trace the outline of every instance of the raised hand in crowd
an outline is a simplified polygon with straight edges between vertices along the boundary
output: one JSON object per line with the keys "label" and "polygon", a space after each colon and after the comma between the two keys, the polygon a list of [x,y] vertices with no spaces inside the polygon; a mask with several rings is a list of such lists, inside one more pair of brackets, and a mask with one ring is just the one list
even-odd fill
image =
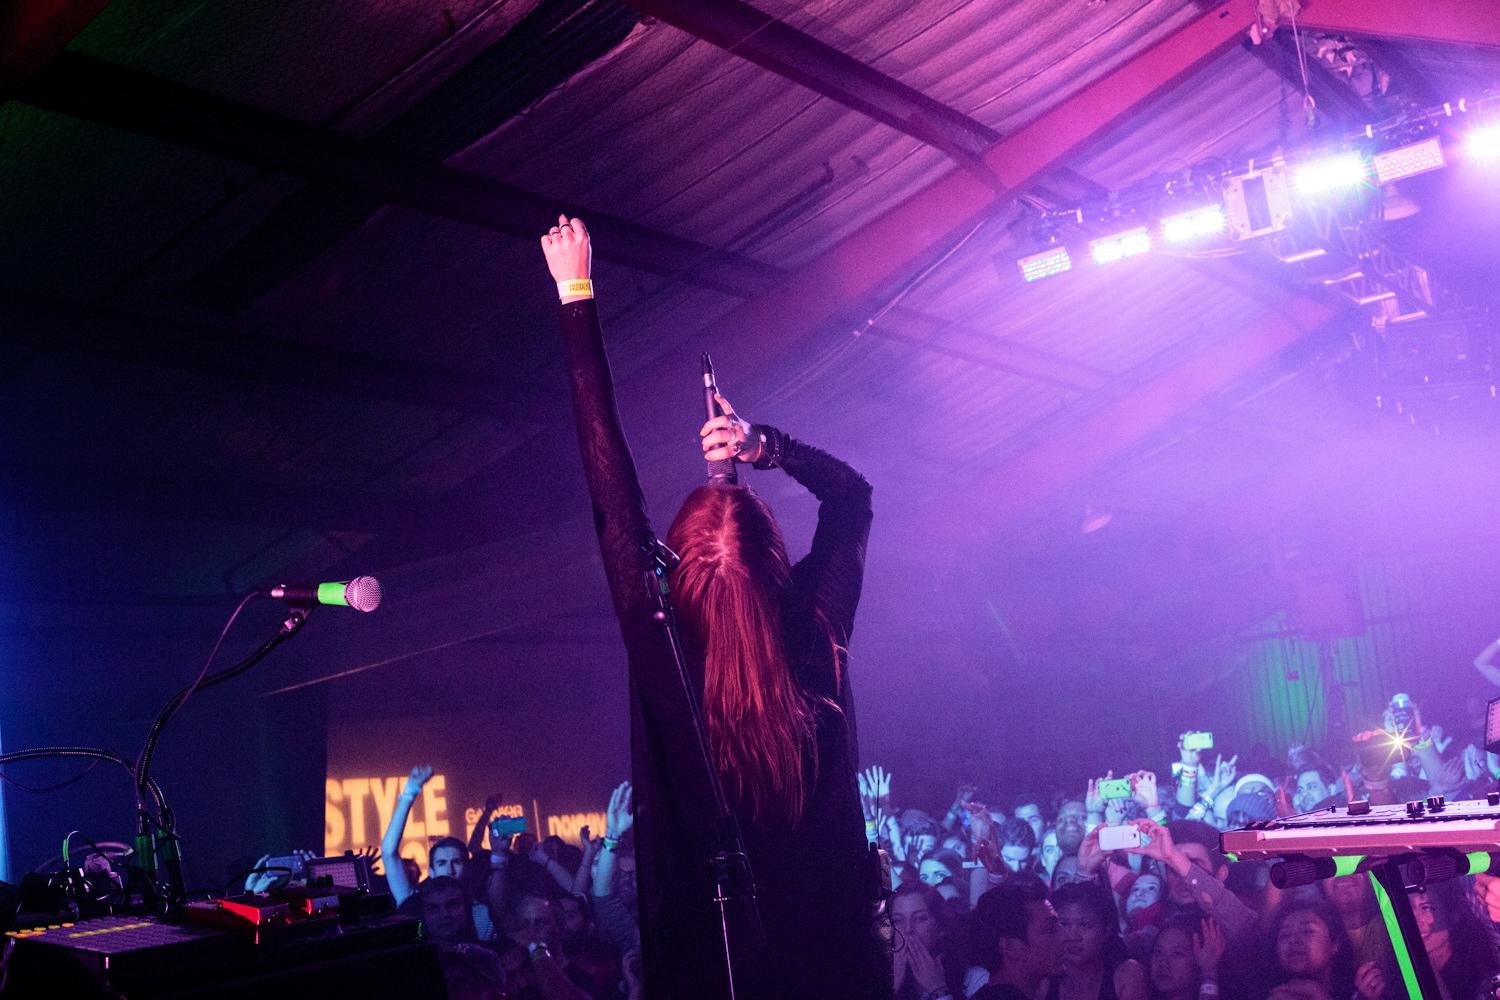
{"label": "raised hand in crowd", "polygon": [[1381,1000],[1386,994],[1386,976],[1379,962],[1369,960],[1358,967],[1355,977],[1355,986],[1359,996],[1367,1000]]}
{"label": "raised hand in crowd", "polygon": [[1193,937],[1193,945],[1194,955],[1203,981],[1217,983],[1220,964],[1227,950],[1227,942],[1222,928],[1219,923],[1210,917],[1205,917],[1201,922],[1200,929]]}
{"label": "raised hand in crowd", "polygon": [[606,827],[604,835],[605,840],[620,840],[634,825],[633,804],[633,789],[631,783],[627,781],[622,783],[614,789],[606,812]]}
{"label": "raised hand in crowd", "polygon": [[963,783],[957,790],[954,800],[942,822],[943,829],[950,833],[955,833],[961,828],[964,817],[967,813],[966,804],[974,799],[978,792],[977,784],[969,783]]}
{"label": "raised hand in crowd", "polygon": [[1147,770],[1141,770],[1129,775],[1132,785],[1133,798],[1147,813],[1155,818],[1159,818],[1159,814],[1164,815],[1161,808],[1157,783],[1157,777],[1154,772]]}
{"label": "raised hand in crowd", "polygon": [[862,807],[867,821],[873,820],[878,813],[891,814],[890,787],[891,775],[878,765],[867,768],[864,772],[857,774],[857,779]]}
{"label": "raised hand in crowd", "polygon": [[415,885],[400,862],[400,846],[412,806],[436,771],[431,764],[419,764],[412,768],[396,803],[390,823],[384,832],[380,847],[382,853],[386,860],[386,873],[387,884],[398,907],[415,892]]}

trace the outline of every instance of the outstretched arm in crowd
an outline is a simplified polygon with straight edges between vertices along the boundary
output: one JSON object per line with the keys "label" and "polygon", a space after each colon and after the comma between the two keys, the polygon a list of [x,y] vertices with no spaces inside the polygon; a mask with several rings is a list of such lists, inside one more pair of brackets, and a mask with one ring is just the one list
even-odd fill
{"label": "outstretched arm in crowd", "polygon": [[639,946],[637,925],[634,917],[616,890],[616,881],[619,841],[633,825],[633,792],[629,782],[624,782],[614,790],[606,815],[606,831],[593,875],[592,895],[596,915],[603,930],[622,952]]}
{"label": "outstretched arm in crowd", "polygon": [[1231,939],[1250,928],[1256,919],[1256,913],[1225,887],[1221,877],[1226,870],[1220,855],[1220,870],[1211,871],[1194,861],[1176,844],[1169,828],[1148,819],[1133,821],[1146,837],[1142,846],[1130,849],[1130,853],[1137,853],[1160,861],[1168,870],[1169,876],[1174,875],[1189,886],[1203,914],[1216,920]]}
{"label": "outstretched arm in crowd", "polygon": [[588,894],[591,882],[593,862],[602,844],[602,838],[594,838],[590,827],[586,825],[580,828],[580,844],[582,851],[582,857],[578,868],[568,889],[571,895],[580,896]]}
{"label": "outstretched arm in crowd", "polygon": [[1483,677],[1493,684],[1500,686],[1500,665],[1496,662],[1500,657],[1500,639],[1496,639],[1487,645],[1474,660],[1474,665]]}
{"label": "outstretched arm in crowd", "polygon": [[411,808],[428,780],[433,776],[434,768],[430,765],[418,765],[413,767],[396,803],[392,819],[382,838],[381,853],[385,860],[386,878],[394,901],[398,907],[414,893],[415,889],[407,875],[401,860],[400,846]]}
{"label": "outstretched arm in crowd", "polygon": [[481,852],[485,833],[490,823],[503,800],[503,794],[497,793],[486,800],[482,813],[470,833],[468,845],[469,857],[474,857]]}

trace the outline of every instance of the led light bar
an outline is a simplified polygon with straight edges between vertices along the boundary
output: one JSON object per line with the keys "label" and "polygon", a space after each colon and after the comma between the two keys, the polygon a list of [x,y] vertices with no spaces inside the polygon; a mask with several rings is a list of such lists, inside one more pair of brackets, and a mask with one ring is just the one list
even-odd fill
{"label": "led light bar", "polygon": [[1318,195],[1356,186],[1365,181],[1366,167],[1359,153],[1349,152],[1303,163],[1294,168],[1294,183],[1298,193],[1305,195]]}
{"label": "led light bar", "polygon": [[1373,161],[1377,182],[1384,184],[1446,167],[1446,162],[1440,141],[1437,136],[1411,145],[1375,154]]}
{"label": "led light bar", "polygon": [[1162,236],[1169,243],[1184,243],[1202,237],[1224,232],[1228,224],[1223,207],[1216,205],[1210,205],[1168,217],[1162,221]]}
{"label": "led light bar", "polygon": [[1071,257],[1066,247],[1055,247],[1017,260],[1017,264],[1024,280],[1030,282],[1069,271],[1072,266]]}
{"label": "led light bar", "polygon": [[1100,264],[1107,264],[1126,258],[1140,255],[1150,252],[1152,245],[1148,230],[1143,226],[1106,237],[1092,240],[1089,245],[1094,260]]}

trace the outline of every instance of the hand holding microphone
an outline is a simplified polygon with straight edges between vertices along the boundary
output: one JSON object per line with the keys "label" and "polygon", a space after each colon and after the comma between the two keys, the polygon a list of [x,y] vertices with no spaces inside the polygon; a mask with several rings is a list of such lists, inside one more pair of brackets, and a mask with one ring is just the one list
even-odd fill
{"label": "hand holding microphone", "polygon": [[705,460],[709,462],[732,461],[753,463],[761,457],[765,442],[753,431],[752,425],[738,416],[729,402],[721,395],[715,393],[714,398],[723,413],[706,421],[700,430],[700,437]]}

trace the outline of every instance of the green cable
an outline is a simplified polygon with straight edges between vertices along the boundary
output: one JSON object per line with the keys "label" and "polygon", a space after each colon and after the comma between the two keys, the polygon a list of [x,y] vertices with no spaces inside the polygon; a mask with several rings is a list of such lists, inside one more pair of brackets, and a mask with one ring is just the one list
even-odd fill
{"label": "green cable", "polygon": [[1423,1000],[1423,996],[1413,963],[1390,898],[1385,888],[1372,872],[1370,877],[1387,930],[1408,995],[1413,1000]]}

